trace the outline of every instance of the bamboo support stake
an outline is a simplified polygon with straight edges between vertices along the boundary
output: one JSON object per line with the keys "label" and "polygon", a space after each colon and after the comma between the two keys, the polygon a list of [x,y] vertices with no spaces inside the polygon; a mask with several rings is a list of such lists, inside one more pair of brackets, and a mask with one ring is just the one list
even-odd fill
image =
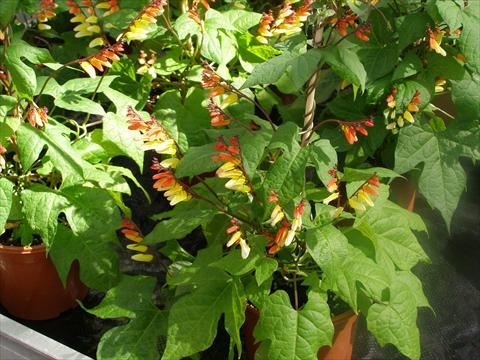
{"label": "bamboo support stake", "polygon": [[[312,134],[314,117],[315,115],[316,103],[315,98],[316,88],[320,75],[320,66],[312,75],[309,79],[306,86],[306,93],[307,97],[304,118],[304,122],[302,140],[302,146],[306,146],[308,143]],[[320,24],[320,19],[315,26],[314,35],[314,47],[318,47],[322,43],[324,28]]]}

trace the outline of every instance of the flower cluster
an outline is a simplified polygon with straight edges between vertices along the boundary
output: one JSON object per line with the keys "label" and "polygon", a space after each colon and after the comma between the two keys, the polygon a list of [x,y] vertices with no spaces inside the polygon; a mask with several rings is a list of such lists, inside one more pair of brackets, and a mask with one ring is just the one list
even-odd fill
{"label": "flower cluster", "polygon": [[329,193],[332,193],[327,197],[323,200],[323,204],[327,205],[332,201],[338,199],[339,195],[338,186],[339,183],[337,175],[337,171],[336,168],[335,168],[328,170],[328,173],[332,178],[327,184],[326,188]]}
{"label": "flower cluster", "polygon": [[292,9],[291,3],[286,2],[280,10],[276,18],[274,18],[271,10],[264,14],[257,30],[258,34],[255,38],[260,42],[266,44],[268,43],[268,39],[277,36],[281,36],[280,41],[293,34],[301,31],[303,25],[306,21],[311,13],[311,6],[313,2],[312,0],[305,0],[297,10]]}
{"label": "flower cluster", "polygon": [[103,2],[97,4],[95,8],[107,10],[103,13],[103,16],[107,16],[119,11],[120,9],[117,0],[111,0]]}
{"label": "flower cluster", "polygon": [[189,201],[193,196],[186,190],[186,186],[180,183],[176,177],[171,169],[163,166],[161,162],[154,158],[151,169],[158,172],[151,178],[156,181],[153,186],[157,191],[164,191],[164,197],[166,197],[169,202],[171,206],[173,206],[180,202],[185,201]]}
{"label": "flower cluster", "polygon": [[127,218],[123,218],[121,222],[122,229],[120,232],[129,240],[135,242],[132,244],[127,244],[127,249],[138,252],[130,257],[131,259],[136,261],[143,262],[149,262],[153,261],[154,257],[152,254],[147,253],[148,249],[148,246],[140,244],[144,239],[144,238],[141,232],[133,221]]}
{"label": "flower cluster", "polygon": [[54,11],[58,6],[58,4],[54,1],[56,0],[41,0],[39,7],[39,11],[35,14],[36,19],[37,17],[38,23],[37,28],[40,30],[47,30],[51,29],[51,26],[47,24],[49,18],[52,18],[56,16],[56,14]]}
{"label": "flower cluster", "polygon": [[363,41],[369,41],[369,37],[366,34],[370,33],[370,28],[368,24],[364,24],[360,25],[357,23],[358,17],[352,14],[351,9],[346,10],[340,18],[335,17],[330,20],[330,22],[336,29],[340,35],[344,37],[348,35],[348,28],[352,28],[355,36],[359,39]]}
{"label": "flower cluster", "polygon": [[166,4],[166,0],[154,0],[144,8],[133,22],[129,27],[127,31],[124,35],[128,41],[138,40],[140,41],[145,40],[148,36],[148,34],[152,29],[151,25],[156,23],[157,21],[156,17],[163,13],[163,8]]}
{"label": "flower cluster", "polygon": [[230,247],[234,245],[240,245],[242,258],[245,259],[249,256],[250,248],[247,242],[244,234],[239,225],[239,221],[233,217],[231,220],[231,225],[226,231],[227,234],[233,234],[230,239],[225,246]]}
{"label": "flower cluster", "polygon": [[305,203],[303,199],[300,202],[293,210],[293,218],[290,223],[286,218],[285,213],[279,202],[277,194],[273,191],[272,191],[268,201],[276,204],[271,214],[269,221],[270,225],[274,228],[279,222],[281,225],[270,243],[268,253],[272,255],[278,252],[282,247],[289,246],[293,241],[296,235],[296,233],[302,229],[302,218],[304,211]]}
{"label": "flower cluster", "polygon": [[441,47],[441,43],[443,38],[443,34],[441,30],[437,28],[433,31],[430,29],[428,30],[429,34],[429,47],[437,53],[443,56],[447,55],[446,51]]}
{"label": "flower cluster", "polygon": [[151,169],[158,172],[151,177],[155,180],[153,187],[159,191],[165,191],[164,195],[172,206],[180,202],[190,200],[192,196],[186,191],[186,187],[178,181],[171,169],[175,168],[180,160],[177,157],[178,153],[178,149],[174,140],[155,118],[146,121],[138,116],[130,106],[128,113],[129,130],[136,130],[140,132],[144,150],[153,150],[159,154],[170,155],[170,157],[161,161],[154,159]]}
{"label": "flower cluster", "polygon": [[120,59],[119,55],[124,51],[123,43],[119,42],[101,50],[97,53],[81,60],[79,64],[83,69],[91,78],[96,79],[96,73],[95,68],[100,72],[104,71],[104,67],[111,67],[111,61],[119,61]]}
{"label": "flower cluster", "polygon": [[30,124],[35,127],[41,128],[46,124],[48,123],[48,119],[47,115],[49,110],[45,107],[39,107],[35,104],[32,102],[29,107],[28,114],[28,119]]}
{"label": "flower cluster", "polygon": [[358,141],[357,132],[365,136],[368,136],[368,131],[363,126],[370,127],[374,126],[372,115],[368,119],[360,120],[352,122],[344,121],[340,121],[340,127],[343,132],[346,139],[349,144],[352,144]]}
{"label": "flower cluster", "polygon": [[138,61],[139,62],[141,66],[137,69],[137,74],[144,75],[148,73],[154,80],[157,76],[157,74],[154,67],[155,61],[155,54],[150,52],[150,56],[147,60],[147,54],[142,50],[140,50]]}
{"label": "flower cluster", "polygon": [[370,186],[378,187],[381,186],[377,176],[374,175],[364,184],[362,186],[348,201],[349,204],[352,209],[361,210],[366,210],[366,205],[371,207],[375,206],[369,195],[376,196],[380,194]]}
{"label": "flower cluster", "polygon": [[395,98],[398,90],[394,87],[391,93],[387,96],[386,100],[387,104],[387,108],[384,112],[384,115],[387,122],[386,128],[390,130],[394,129],[398,126],[400,128],[404,126],[405,120],[412,124],[415,121],[412,113],[415,113],[419,111],[418,105],[421,101],[420,97],[420,93],[417,89],[414,95],[404,111],[397,116],[397,106]]}
{"label": "flower cluster", "polygon": [[211,125],[215,127],[225,126],[230,124],[232,119],[217,105],[215,103],[211,98],[208,105],[209,116],[210,114],[211,120]]}
{"label": "flower cluster", "polygon": [[67,4],[70,8],[69,12],[76,15],[70,19],[70,23],[80,23],[73,29],[75,33],[75,37],[79,38],[89,36],[98,36],[89,43],[89,47],[103,46],[106,43],[101,35],[102,30],[98,23],[98,18],[95,12],[92,1],[88,0],[84,0],[80,3],[86,7],[85,11],[86,15],[83,13],[82,9],[75,1],[71,0],[67,0]]}
{"label": "flower cluster", "polygon": [[189,17],[189,18],[199,25],[201,29],[202,33],[204,30],[204,25],[199,13],[198,8],[199,2],[203,5],[206,10],[210,9],[210,4],[209,6],[208,0],[194,0],[189,10],[188,9]]}
{"label": "flower cluster", "polygon": [[251,188],[248,184],[249,182],[242,167],[240,156],[240,154],[238,138],[234,136],[228,139],[229,144],[225,141],[223,137],[219,138],[217,143],[214,147],[215,150],[222,151],[216,156],[212,157],[212,161],[224,162],[217,170],[216,175],[220,178],[226,178],[230,180],[225,185],[226,188],[246,193],[251,193]]}
{"label": "flower cluster", "polygon": [[204,62],[204,68],[202,72],[202,87],[206,89],[210,89],[212,90],[208,93],[208,97],[211,98],[231,91],[230,85],[226,83],[226,81],[215,72],[207,62]]}

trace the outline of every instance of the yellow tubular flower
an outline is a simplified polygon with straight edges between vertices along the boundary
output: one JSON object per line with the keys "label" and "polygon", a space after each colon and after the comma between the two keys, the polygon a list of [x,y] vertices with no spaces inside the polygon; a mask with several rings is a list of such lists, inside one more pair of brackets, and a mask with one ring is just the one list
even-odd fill
{"label": "yellow tubular flower", "polygon": [[273,227],[278,223],[284,218],[284,214],[283,210],[281,206],[277,204],[274,208],[271,214],[270,219],[271,226]]}
{"label": "yellow tubular flower", "polygon": [[226,245],[227,247],[231,247],[233,245],[241,238],[242,234],[242,232],[240,231],[236,231],[232,236],[229,241],[228,241]]}
{"label": "yellow tubular flower", "polygon": [[290,229],[287,234],[287,236],[285,240],[284,246],[288,246],[292,243],[295,236],[295,231],[292,229]]}
{"label": "yellow tubular flower", "polygon": [[348,200],[351,208],[358,210],[366,210],[366,208],[362,203],[358,201],[353,198],[351,198]]}
{"label": "yellow tubular flower", "polygon": [[245,185],[246,181],[246,179],[244,178],[240,178],[238,179],[232,179],[228,181],[225,185],[225,187],[229,189],[247,193],[249,193],[251,189],[250,188],[249,186]]}
{"label": "yellow tubular flower", "polygon": [[241,250],[241,255],[243,259],[249,258],[248,257],[250,252],[250,248],[247,243],[245,239],[241,238],[240,238],[239,242]]}
{"label": "yellow tubular flower", "polygon": [[174,157],[171,158],[167,159],[166,159],[161,162],[160,163],[161,166],[165,168],[176,168],[177,164],[178,166],[179,159]]}
{"label": "yellow tubular flower", "polygon": [[373,207],[374,205],[373,201],[370,198],[367,193],[361,190],[360,190],[357,195],[359,200],[360,200],[370,206]]}
{"label": "yellow tubular flower", "polygon": [[149,254],[136,254],[132,256],[131,255],[131,259],[136,261],[143,262],[149,262],[153,261],[153,255]]}
{"label": "yellow tubular flower", "polygon": [[411,113],[407,110],[403,113],[403,118],[409,122],[412,123],[415,121]]}
{"label": "yellow tubular flower", "polygon": [[148,250],[148,246],[144,245],[136,244],[129,244],[125,247],[127,247],[127,249],[136,251],[144,253],[145,252]]}
{"label": "yellow tubular flower", "polygon": [[339,197],[339,193],[337,192],[330,194],[328,197],[323,200],[323,204],[327,205],[332,201],[338,198]]}
{"label": "yellow tubular flower", "polygon": [[80,62],[80,65],[83,69],[91,78],[95,79],[96,77],[96,72],[94,67],[88,62],[84,61],[85,62]]}

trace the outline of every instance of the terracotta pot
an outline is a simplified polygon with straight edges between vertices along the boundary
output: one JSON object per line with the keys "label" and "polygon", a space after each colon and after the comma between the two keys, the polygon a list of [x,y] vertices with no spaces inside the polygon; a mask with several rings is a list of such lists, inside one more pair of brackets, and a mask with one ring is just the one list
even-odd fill
{"label": "terracotta pot", "polygon": [[79,265],[77,261],[73,263],[69,273],[66,288],[64,288],[57,272],[50,258],[46,256],[46,249],[43,244],[31,247],[0,246],[0,302],[12,316],[29,320],[43,320],[55,318],[62,312],[77,306],[76,299],[82,299],[86,296],[88,289],[79,279]]}
{"label": "terracotta pot", "polygon": [[[334,336],[332,343],[332,347],[322,347],[319,351],[317,356],[319,360],[347,360],[351,359],[353,348],[353,343],[358,315],[354,314],[352,311],[348,311],[335,317],[332,320],[335,329]],[[246,317],[244,325],[246,355],[248,360],[254,360],[254,353],[261,343],[255,343],[255,339],[253,333],[256,324],[259,318],[259,310],[248,304],[246,311]]]}

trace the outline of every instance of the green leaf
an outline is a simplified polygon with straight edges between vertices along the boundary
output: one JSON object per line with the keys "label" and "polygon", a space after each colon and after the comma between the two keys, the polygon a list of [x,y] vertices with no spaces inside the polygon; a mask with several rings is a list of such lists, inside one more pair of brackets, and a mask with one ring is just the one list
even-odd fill
{"label": "green leaf", "polygon": [[421,71],[423,67],[422,63],[420,59],[416,54],[412,52],[408,52],[403,59],[398,65],[395,70],[393,74],[392,81],[393,81],[409,77],[414,75]]}
{"label": "green leaf", "polygon": [[462,33],[459,40],[459,47],[466,59],[466,66],[474,73],[478,75],[480,71],[480,53],[478,45],[480,41],[480,35],[478,31],[478,24],[480,20],[480,7],[477,2],[472,2],[465,9],[462,15],[463,25]]}
{"label": "green leaf", "polygon": [[362,49],[358,52],[358,56],[364,67],[369,81],[372,81],[382,77],[390,72],[398,62],[399,49],[396,44],[391,44],[386,46],[377,48],[366,48]]}
{"label": "green leaf", "polygon": [[68,200],[63,196],[42,185],[36,185],[24,190],[21,193],[21,197],[23,204],[22,210],[25,219],[33,231],[41,236],[42,241],[46,246],[48,250],[51,247],[57,231],[58,219],[60,213],[65,211],[69,204]]}
{"label": "green leaf", "polygon": [[325,186],[332,178],[327,172],[337,166],[338,161],[336,152],[328,139],[322,139],[308,145],[312,148],[310,160],[313,164],[315,168],[317,175]]}
{"label": "green leaf", "polygon": [[40,130],[26,123],[19,126],[16,132],[17,140],[20,156],[21,163],[25,169],[30,169],[37,160],[45,146],[48,147],[46,155],[49,156],[51,161],[56,169],[60,171],[64,179],[68,177],[72,181],[80,182],[83,178],[83,169],[85,163],[76,151],[72,147],[68,138],[63,135],[64,128],[49,123],[45,125],[44,129]]}
{"label": "green leaf", "polygon": [[420,261],[429,262],[428,257],[418,242],[410,227],[409,217],[416,217],[415,222],[422,222],[418,215],[411,213],[397,205],[389,201],[382,204],[377,203],[375,207],[370,208],[361,218],[357,220],[354,227],[360,231],[373,242],[376,250],[377,262],[382,263],[382,258],[386,257],[401,270],[409,270]]}
{"label": "green leaf", "polygon": [[143,161],[144,153],[141,142],[138,139],[138,133],[134,131],[129,130],[126,119],[120,117],[112,113],[107,113],[103,120],[102,144],[111,156],[124,155],[133,159],[139,167],[140,170],[143,171]]}
{"label": "green leaf", "polygon": [[0,235],[4,233],[5,230],[4,227],[7,221],[12,207],[12,203],[14,192],[14,184],[5,178],[0,178]]}
{"label": "green leaf", "polygon": [[198,146],[203,145],[207,142],[205,133],[201,130],[210,128],[210,117],[207,110],[202,104],[206,97],[205,90],[194,87],[188,91],[184,101],[182,101],[179,92],[173,90],[164,92],[158,99],[154,108],[154,114],[178,144],[182,152],[186,152],[189,146]]}
{"label": "green leaf", "polygon": [[82,96],[76,91],[67,90],[61,95],[54,100],[54,104],[59,107],[65,109],[73,111],[93,114],[105,116],[105,112],[101,105],[94,101]]}
{"label": "green leaf", "polygon": [[90,313],[102,319],[127,317],[133,319],[143,311],[150,311],[153,306],[151,302],[152,294],[156,283],[155,278],[144,276],[134,276],[122,275],[117,285],[109,290],[101,302],[95,308],[86,310]]}
{"label": "green leaf", "polygon": [[167,317],[165,312],[158,309],[152,302],[152,293],[156,283],[155,278],[142,276],[129,276],[123,275],[118,285],[108,291],[105,297],[97,307],[86,311],[104,319],[109,318],[127,317],[131,319],[129,323],[109,330],[101,338],[97,352],[97,358],[115,360],[119,359],[138,360],[160,358],[159,347],[159,337],[166,335]]}
{"label": "green leaf", "polygon": [[425,307],[429,308],[433,311],[430,305],[428,300],[424,294],[421,281],[410,271],[400,271],[396,273],[395,281],[398,281],[404,284],[408,288],[411,293],[411,296],[415,299],[417,307]]}
{"label": "green leaf", "polygon": [[455,1],[447,0],[441,0],[439,1],[435,1],[435,5],[440,15],[443,19],[447,25],[452,31],[459,28],[462,24],[462,11],[459,5]]}
{"label": "green leaf", "polygon": [[464,128],[457,124],[451,125],[445,132],[435,133],[428,124],[411,126],[404,128],[400,132],[395,153],[395,171],[402,173],[415,169],[423,163],[423,168],[418,182],[419,190],[431,206],[439,210],[449,229],[450,228],[451,218],[466,184],[465,172],[459,162],[459,157],[468,157],[474,159],[480,159],[479,138],[479,126],[478,122]]}
{"label": "green leaf", "polygon": [[399,174],[387,168],[375,167],[364,169],[356,169],[345,167],[343,175],[339,180],[347,182],[360,181],[365,181],[369,179],[374,175],[376,175],[381,178],[388,178],[392,179],[398,177],[402,177]]}
{"label": "green leaf", "polygon": [[68,198],[71,205],[65,212],[68,221],[73,233],[83,239],[87,239],[91,241],[108,241],[117,242],[116,230],[120,227],[121,216],[113,198],[105,190],[97,188],[92,188],[77,186],[62,189],[62,195]]}
{"label": "green leaf", "polygon": [[118,259],[110,243],[96,239],[83,239],[74,235],[71,230],[60,224],[57,229],[56,237],[50,250],[49,254],[58,272],[63,284],[66,284],[71,265],[74,260],[78,260],[80,264],[80,279],[88,286],[100,290],[105,290],[109,289],[117,282],[118,272]]}
{"label": "green leaf", "polygon": [[465,69],[454,57],[450,56],[445,57],[433,52],[427,54],[428,69],[428,73],[434,76],[441,76],[444,78],[452,80],[463,80],[465,77]]}
{"label": "green leaf", "polygon": [[268,149],[274,150],[275,149],[282,149],[287,152],[292,151],[298,148],[298,135],[300,131],[299,127],[293,122],[287,122],[280,125],[273,134],[269,146],[268,144]]}
{"label": "green leaf", "polygon": [[322,59],[331,66],[334,72],[341,78],[359,87],[363,90],[365,86],[367,75],[365,68],[356,53],[345,47],[335,46],[320,50]]}
{"label": "green leaf", "polygon": [[70,80],[66,82],[62,85],[63,91],[70,91],[75,92],[79,94],[90,94],[95,92],[102,93],[109,88],[112,83],[119,76],[117,75],[109,76],[108,74],[107,76],[99,77],[93,79],[89,77],[83,78],[77,78]]}
{"label": "green leaf", "polygon": [[463,80],[459,81],[452,81],[452,99],[456,107],[458,114],[458,119],[462,121],[469,122],[480,119],[480,75],[476,74],[467,77]]}
{"label": "green leaf", "polygon": [[35,72],[32,68],[25,64],[22,59],[25,58],[30,62],[34,64],[38,64],[48,62],[54,62],[48,50],[42,48],[38,48],[30,45],[24,41],[17,38],[15,38],[8,48],[5,55],[5,64],[12,78],[15,88],[19,95],[28,99],[31,99],[36,89],[36,84],[37,84]]}
{"label": "green leaf", "polygon": [[420,349],[419,332],[416,325],[417,315],[416,303],[415,299],[411,294],[408,287],[401,282],[393,282],[390,291],[390,300],[387,302],[375,303],[369,308],[366,316],[368,329],[372,332],[381,346],[390,343],[394,345],[404,354],[412,359],[420,359]]}
{"label": "green leaf", "polygon": [[404,17],[398,18],[398,29],[397,31],[399,35],[399,50],[402,50],[419,39],[425,36],[429,24],[433,24],[433,22],[427,14],[423,12],[415,12]]}
{"label": "green leaf", "polygon": [[371,298],[380,299],[383,290],[389,286],[389,281],[386,271],[359,250],[348,244],[347,238],[337,229],[332,225],[327,225],[316,229],[308,230],[306,234],[306,241],[308,251],[314,260],[324,272],[325,282],[329,287],[355,310],[357,309],[358,297],[357,281],[361,284]]}
{"label": "green leaf", "polygon": [[330,316],[330,310],[326,301],[320,294],[313,291],[310,292],[308,301],[303,308],[297,311],[292,308],[288,295],[285,291],[279,290],[266,298],[260,307],[260,316],[254,331],[255,340],[262,342],[259,351],[265,354],[267,359],[274,360],[288,360],[292,359],[305,360],[316,360],[319,347],[331,345],[334,329]]}
{"label": "green leaf", "polygon": [[253,133],[247,132],[243,133],[239,138],[240,148],[242,160],[242,164],[245,171],[249,179],[253,178],[256,172],[257,166],[261,163],[266,148],[269,143],[272,136],[271,132],[262,129]]}
{"label": "green leaf", "polygon": [[272,190],[277,192],[280,200],[282,204],[286,204],[294,198],[300,195],[304,189],[305,181],[305,170],[310,154],[310,147],[301,147],[297,144],[292,151],[285,151],[271,166],[265,176],[262,186],[264,194],[268,194]]}
{"label": "green leaf", "polygon": [[221,164],[212,160],[212,156],[213,157],[219,154],[219,151],[214,149],[214,144],[207,144],[202,146],[189,148],[180,161],[175,171],[176,177],[185,177],[203,174],[216,170]]}
{"label": "green leaf", "polygon": [[179,37],[182,40],[186,38],[190,35],[194,35],[200,33],[200,29],[199,25],[192,20],[189,13],[184,13],[177,18],[173,26]]}
{"label": "green leaf", "polygon": [[262,15],[251,11],[241,10],[232,10],[226,11],[221,13],[211,8],[207,13],[206,22],[216,23],[219,28],[225,28],[223,29],[234,30],[243,33],[260,22]]}
{"label": "green leaf", "polygon": [[158,223],[152,231],[145,238],[144,242],[147,244],[153,244],[170,240],[180,239],[186,236],[196,228],[201,225],[208,222],[218,212],[211,205],[195,200],[191,200],[185,203],[180,203],[176,205],[174,209],[166,214],[171,219],[164,220]]}
{"label": "green leaf", "polygon": [[281,55],[271,59],[256,66],[250,75],[242,86],[242,88],[246,88],[263,84],[272,84],[276,82],[290,69],[291,73],[290,74],[293,84],[297,89],[303,86],[308,79],[317,68],[319,62],[322,56],[320,50],[316,49],[311,49],[304,53],[292,52],[286,52]]}
{"label": "green leaf", "polygon": [[15,14],[16,10],[19,0],[3,0],[0,4],[0,28],[2,29],[6,27]]}
{"label": "green leaf", "polygon": [[13,109],[17,103],[17,99],[14,97],[7,95],[0,95],[0,120],[3,120],[7,114],[9,110]]}
{"label": "green leaf", "polygon": [[242,283],[237,279],[231,277],[219,269],[207,268],[200,271],[196,276],[203,278],[202,285],[190,293],[183,296],[171,307],[168,321],[169,323],[166,348],[162,359],[166,360],[173,359],[178,359],[189,356],[206,349],[211,345],[216,335],[218,323],[222,314],[225,314],[225,328],[237,346],[237,350],[241,353],[241,343],[239,330],[244,321],[245,304],[246,300]]}

